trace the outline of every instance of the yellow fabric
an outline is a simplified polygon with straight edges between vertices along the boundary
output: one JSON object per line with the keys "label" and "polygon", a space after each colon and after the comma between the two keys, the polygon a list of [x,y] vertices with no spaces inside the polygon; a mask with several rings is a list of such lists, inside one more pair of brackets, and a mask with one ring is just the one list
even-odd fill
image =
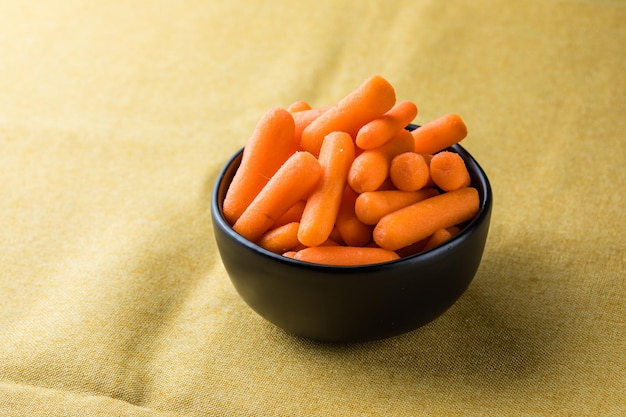
{"label": "yellow fabric", "polygon": [[[344,1],[54,1],[0,1],[0,416],[422,416],[543,415],[626,416],[626,278],[626,179],[626,3],[622,1]],[[463,143],[489,174],[495,194],[492,224],[482,264],[467,293],[439,319],[409,334],[376,342],[351,345],[326,345],[296,338],[272,326],[250,310],[234,291],[217,253],[210,223],[209,198],[219,168],[244,143],[263,111],[303,99],[316,106],[333,103],[373,74],[381,74],[395,86],[399,98],[417,102],[419,124],[451,111],[462,115],[471,133]]]}

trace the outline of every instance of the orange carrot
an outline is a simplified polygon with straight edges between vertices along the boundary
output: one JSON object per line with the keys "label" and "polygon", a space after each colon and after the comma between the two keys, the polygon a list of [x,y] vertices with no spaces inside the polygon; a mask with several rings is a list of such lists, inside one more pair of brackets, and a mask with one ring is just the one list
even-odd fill
{"label": "orange carrot", "polygon": [[400,130],[405,128],[416,116],[418,111],[416,105],[410,101],[402,101],[395,104],[389,111],[379,118],[375,119],[361,127],[358,132],[355,141],[358,147],[362,149],[371,149],[380,146],[389,140]]}
{"label": "orange carrot", "polygon": [[374,225],[383,217],[392,212],[408,206],[415,203],[439,194],[438,190],[431,188],[427,188],[417,191],[409,191],[393,190],[366,192],[360,194],[357,198],[355,204],[355,212],[358,218],[365,224]]}
{"label": "orange carrot", "polygon": [[432,154],[428,154],[420,153],[420,154],[424,159],[428,166],[430,166],[430,163],[432,159]]}
{"label": "orange carrot", "polygon": [[453,226],[446,228],[453,238],[455,236],[462,230],[457,226]]}
{"label": "orange carrot", "polygon": [[394,157],[391,162],[389,171],[389,175],[392,182],[397,189],[404,191],[415,191],[425,187],[429,183],[430,175],[429,165],[423,155],[415,152],[405,152]]}
{"label": "orange carrot", "polygon": [[425,154],[421,153],[420,155],[423,157],[428,167],[429,171],[429,179],[426,185],[426,187],[434,187],[435,185],[430,176],[430,163],[432,159],[432,154]]}
{"label": "orange carrot", "polygon": [[312,109],[308,102],[302,100],[298,100],[290,104],[287,108],[287,109],[290,113],[294,113]]}
{"label": "orange carrot", "polygon": [[273,108],[266,112],[258,122],[251,136],[247,141],[245,145],[240,165],[227,191],[223,205],[224,216],[230,224],[234,224],[248,206],[293,151],[294,120],[290,113],[283,109]]}
{"label": "orange carrot", "polygon": [[[318,245],[319,246],[340,246],[340,243],[330,238]],[[297,251],[305,249],[309,247],[298,242],[299,243],[290,250],[298,252]]]}
{"label": "orange carrot", "polygon": [[456,114],[450,113],[424,124],[419,128],[412,131],[415,143],[415,152],[429,154],[433,154],[461,141],[467,136],[467,128],[461,117]]}
{"label": "orange carrot", "polygon": [[299,222],[305,207],[306,201],[302,200],[296,202],[292,207],[287,210],[287,212],[278,219],[276,221],[272,226],[272,228],[276,228],[292,222]]}
{"label": "orange carrot", "polygon": [[306,198],[315,187],[322,174],[322,169],[317,159],[308,152],[297,152],[292,155],[286,161],[271,178],[234,224],[233,229],[244,237],[251,241],[256,241],[291,207],[298,201]]}
{"label": "orange carrot", "polygon": [[320,246],[303,249],[299,251],[295,254],[294,259],[311,263],[340,266],[351,266],[371,264],[393,261],[400,258],[395,252],[379,248],[368,247],[340,246]]}
{"label": "orange carrot", "polygon": [[397,189],[389,177],[389,175],[385,180],[375,191],[398,190]]}
{"label": "orange carrot", "polygon": [[373,233],[374,240],[380,247],[390,250],[396,250],[429,237],[439,229],[454,226],[469,220],[477,214],[480,206],[478,192],[475,188],[467,187],[461,189],[441,194],[419,202],[391,213],[383,217],[376,226]]}
{"label": "orange carrot", "polygon": [[283,252],[283,256],[289,258],[294,259],[297,252],[297,251],[293,250],[295,251],[288,251],[284,253]]}
{"label": "orange carrot", "polygon": [[298,238],[301,243],[307,246],[316,246],[328,239],[334,227],[344,190],[346,185],[347,173],[354,159],[355,152],[353,140],[350,135],[344,132],[332,132],[326,136],[322,144],[318,160],[323,170],[323,174],[315,189],[309,197],[303,212],[298,233]]}
{"label": "orange carrot", "polygon": [[353,189],[359,193],[376,190],[382,185],[389,175],[389,168],[392,160],[395,156],[405,152],[413,151],[414,144],[412,136],[409,131],[402,129],[393,138],[377,148],[366,150],[357,156],[352,165],[348,174],[348,182]]}
{"label": "orange carrot", "polygon": [[335,131],[348,132],[353,138],[363,125],[381,116],[394,106],[396,98],[395,91],[391,84],[381,76],[376,75],[367,79],[356,89],[343,98],[306,127],[302,133],[301,148],[318,156],[324,137],[329,133]]}
{"label": "orange carrot", "polygon": [[330,238],[318,246],[342,246],[337,241]]}
{"label": "orange carrot", "polygon": [[349,246],[362,246],[368,243],[372,237],[372,230],[370,226],[365,224],[358,219],[355,212],[355,203],[358,195],[351,187],[347,186],[344,191],[340,207],[336,221],[336,227],[339,232],[342,241]]}
{"label": "orange carrot", "polygon": [[422,246],[422,251],[425,251],[440,245],[450,239],[457,234],[461,230],[457,226],[452,227],[439,229],[432,234],[426,241],[423,247]]}
{"label": "orange carrot", "polygon": [[[331,240],[337,243],[338,244],[343,244],[343,240],[339,231],[339,230],[336,225],[335,225],[329,237],[329,240]],[[340,206],[340,211],[341,209],[341,204]],[[343,197],[342,195],[342,199],[343,201]],[[339,213],[338,211],[338,215],[339,217]]]}
{"label": "orange carrot", "polygon": [[443,151],[433,155],[430,164],[430,175],[434,183],[440,188],[445,191],[450,191],[469,186],[471,182],[469,173],[461,156],[456,153],[448,151]]}
{"label": "orange carrot", "polygon": [[263,234],[259,240],[258,245],[272,252],[280,254],[292,249],[298,245],[299,243],[297,235],[299,224],[298,222],[293,222],[272,229]]}
{"label": "orange carrot", "polygon": [[300,142],[303,130],[321,115],[328,110],[331,106],[321,106],[323,107],[318,107],[293,113],[294,122],[295,126],[294,132],[294,136],[298,141],[298,146],[300,146]]}
{"label": "orange carrot", "polygon": [[368,191],[373,191],[379,188],[385,181],[388,176],[389,163],[386,157],[383,153],[373,150],[369,150],[361,153],[356,157],[352,165],[348,174],[348,184],[358,193],[362,193]]}

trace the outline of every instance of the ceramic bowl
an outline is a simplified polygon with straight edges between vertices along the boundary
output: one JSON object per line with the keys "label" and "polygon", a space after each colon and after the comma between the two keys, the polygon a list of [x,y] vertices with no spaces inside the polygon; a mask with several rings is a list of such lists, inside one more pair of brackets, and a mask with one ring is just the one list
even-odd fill
{"label": "ceramic bowl", "polygon": [[211,210],[214,235],[223,264],[238,294],[261,317],[290,333],[303,337],[328,342],[363,342],[399,335],[416,329],[436,319],[453,305],[469,286],[480,264],[489,229],[492,206],[492,191],[486,174],[472,156],[458,143],[448,149],[462,156],[470,173],[472,184],[480,194],[480,212],[463,227],[462,231],[444,244],[422,253],[390,262],[363,266],[330,266],[301,262],[269,252],[244,238],[233,230],[223,216],[222,205],[228,187],[240,163],[243,149],[234,154],[226,163],[218,176],[212,195]]}

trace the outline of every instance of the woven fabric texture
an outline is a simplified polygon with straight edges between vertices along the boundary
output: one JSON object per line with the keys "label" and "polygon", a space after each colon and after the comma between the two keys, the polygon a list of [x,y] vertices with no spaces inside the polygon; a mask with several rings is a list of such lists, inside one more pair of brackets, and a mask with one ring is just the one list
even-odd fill
{"label": "woven fabric texture", "polygon": [[[151,1],[115,2],[42,0],[37,2],[0,1],[0,416],[475,416],[626,416],[626,300],[626,3],[622,1],[547,0],[408,1]],[[419,108],[417,124],[454,111],[463,117],[470,133],[463,143],[488,174],[495,194],[492,221],[483,261],[468,291],[443,316],[414,332],[375,342],[346,345],[317,343],[289,335],[258,316],[238,297],[220,260],[212,233],[209,200],[218,172],[227,159],[242,146],[265,110],[303,99],[315,106],[334,103],[374,73],[391,81],[399,99],[413,100]]]}

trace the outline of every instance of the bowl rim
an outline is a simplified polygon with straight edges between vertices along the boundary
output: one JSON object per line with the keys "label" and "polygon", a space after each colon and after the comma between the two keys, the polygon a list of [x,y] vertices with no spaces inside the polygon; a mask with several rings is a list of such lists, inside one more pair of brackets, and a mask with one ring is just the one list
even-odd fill
{"label": "bowl rim", "polygon": [[[486,173],[477,161],[464,147],[457,143],[443,150],[453,151],[461,155],[465,161],[470,161],[475,167],[477,177],[481,183],[481,187],[484,191],[480,197],[480,206],[478,214],[466,224],[459,233],[447,241],[428,250],[394,260],[380,263],[361,265],[329,265],[306,262],[290,258],[267,250],[238,234],[226,220],[223,215],[223,202],[219,202],[220,187],[225,179],[227,173],[236,159],[241,157],[244,151],[243,147],[233,154],[222,167],[215,181],[211,197],[211,215],[218,226],[231,238],[250,250],[281,263],[294,267],[317,270],[325,272],[339,272],[343,271],[358,272],[368,272],[391,268],[399,264],[418,262],[422,258],[432,257],[446,251],[448,247],[472,232],[489,216],[493,199],[491,185]],[[407,130],[419,129],[419,125],[409,124]]]}

